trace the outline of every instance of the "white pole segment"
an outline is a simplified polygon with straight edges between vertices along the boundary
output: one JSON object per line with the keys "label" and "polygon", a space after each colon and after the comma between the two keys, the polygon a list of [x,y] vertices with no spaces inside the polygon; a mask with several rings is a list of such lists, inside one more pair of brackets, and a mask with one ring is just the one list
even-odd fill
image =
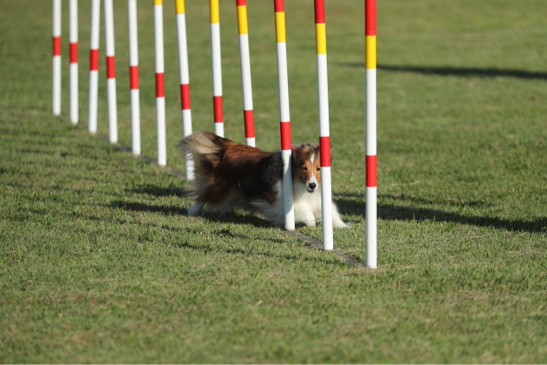
{"label": "white pole segment", "polygon": [[287,60],[286,43],[277,43],[277,64],[278,72],[279,92],[280,114],[280,119],[283,121],[290,121],[289,95],[288,84],[288,71]]}
{"label": "white pole segment", "polygon": [[129,55],[130,77],[130,94],[131,126],[132,152],[135,155],[141,155],[140,125],[140,101],[139,78],[138,45],[137,3],[137,0],[128,0],[128,11]]}
{"label": "white pole segment", "polygon": [[52,84],[52,111],[54,115],[61,115],[61,6],[61,0],[53,0],[52,32]]}
{"label": "white pole segment", "polygon": [[377,149],[376,142],[377,144],[376,131],[377,120],[376,118],[377,114],[376,105],[376,69],[366,69],[366,118],[367,122],[366,127],[366,155],[373,156],[371,155],[377,156]]}
{"label": "white pole segment", "polygon": [[366,259],[366,264],[368,268],[377,268],[377,187],[366,187]]}
{"label": "white pole segment", "polygon": [[333,221],[332,216],[331,173],[331,166],[321,166],[321,190],[322,212],[322,227],[323,249],[326,250],[333,250]]}
{"label": "white pole segment", "polygon": [[107,85],[108,107],[109,139],[110,143],[116,143],[118,140],[117,104],[115,68],[114,24],[113,15],[113,0],[104,0],[105,31],[107,67]]}
{"label": "white pole segment", "polygon": [[79,117],[79,105],[78,101],[79,97],[78,86],[79,88],[78,71],[78,0],[69,0],[69,31],[70,53],[69,75],[70,79],[70,119],[73,124],[77,124]]}
{"label": "white pole segment", "polygon": [[161,0],[154,0],[154,25],[155,47],[155,60],[156,82],[156,111],[157,133],[157,160],[159,166],[166,166],[166,128],[164,78],[164,50],[163,27],[163,6]]}
{"label": "white pole segment", "polygon": [[328,87],[327,54],[318,54],[316,58],[317,64],[317,73],[318,109],[319,129],[320,137],[330,137],[330,123],[329,102]]}
{"label": "white pole segment", "polygon": [[91,5],[91,23],[90,56],[90,64],[89,87],[89,107],[88,126],[89,132],[95,134],[97,131],[98,96],[98,87],[99,83],[98,64],[99,41],[100,31],[100,0],[92,0]]}
{"label": "white pole segment", "polygon": [[290,231],[295,230],[295,219],[294,212],[293,195],[292,172],[292,150],[286,150],[282,149],[281,151],[283,163],[282,195],[283,200],[283,204],[285,223],[285,229]]}
{"label": "white pole segment", "polygon": [[178,49],[179,61],[179,65],[180,81],[181,85],[189,84],[189,66],[188,59],[187,42],[186,23],[186,19],[185,14],[176,14],[177,35]]}
{"label": "white pole segment", "polygon": [[141,143],[140,120],[140,89],[130,89],[130,105],[131,130],[132,148],[132,152],[135,156],[139,156],[141,153]]}

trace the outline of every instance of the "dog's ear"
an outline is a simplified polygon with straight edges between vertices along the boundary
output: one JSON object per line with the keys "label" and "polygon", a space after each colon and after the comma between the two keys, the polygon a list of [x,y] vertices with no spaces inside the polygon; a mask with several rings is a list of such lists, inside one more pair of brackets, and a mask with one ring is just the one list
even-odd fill
{"label": "dog's ear", "polygon": [[292,145],[291,148],[291,159],[294,166],[295,161],[299,159],[302,153],[302,146],[304,145]]}

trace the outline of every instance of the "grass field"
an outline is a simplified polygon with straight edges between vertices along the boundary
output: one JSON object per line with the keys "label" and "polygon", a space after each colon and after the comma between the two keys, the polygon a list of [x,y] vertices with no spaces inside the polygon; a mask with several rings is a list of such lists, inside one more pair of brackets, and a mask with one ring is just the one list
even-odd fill
{"label": "grass field", "polygon": [[[80,1],[80,125],[73,127],[68,118],[68,3],[63,1],[63,117],[51,115],[51,1],[1,1],[0,6],[0,363],[478,363],[547,363],[547,37],[545,0],[456,0],[385,0],[378,3],[378,270],[356,269],[334,255],[314,249],[304,241],[241,211],[227,216],[186,217],[191,201],[184,195],[185,181],[87,132],[89,1]],[[365,261],[363,0],[327,1],[327,22],[334,195],[349,229],[335,231],[335,248],[361,262]],[[286,11],[293,142],[310,142],[318,139],[313,11],[312,1],[286,0]],[[257,146],[267,150],[279,149],[277,87],[273,9],[271,1],[248,2]],[[208,2],[186,0],[194,130],[213,130],[212,118]],[[244,142],[235,2],[224,1],[221,10],[226,136]],[[143,155],[156,159],[152,2],[139,2]],[[183,171],[184,162],[174,148],[181,135],[177,56],[173,2],[165,1],[168,166]],[[115,1],[115,17],[120,143],[130,146],[126,1]],[[99,133],[107,135],[103,32],[101,28]],[[320,241],[321,226],[298,230]]]}

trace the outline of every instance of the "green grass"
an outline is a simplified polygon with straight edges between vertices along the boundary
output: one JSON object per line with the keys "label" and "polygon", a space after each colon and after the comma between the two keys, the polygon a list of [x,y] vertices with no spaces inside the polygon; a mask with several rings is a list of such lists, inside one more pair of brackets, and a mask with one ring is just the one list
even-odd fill
{"label": "green grass", "polygon": [[[378,270],[354,269],[332,254],[312,249],[303,241],[242,211],[228,216],[186,217],[191,201],[184,195],[185,181],[87,133],[89,2],[80,3],[80,125],[74,128],[68,120],[67,3],[63,9],[63,118],[51,116],[51,2],[12,1],[0,3],[0,292],[0,363],[475,363],[547,363],[547,86],[547,37],[544,0],[490,1],[389,0],[378,3]],[[364,263],[364,90],[362,0],[327,1],[331,133],[333,146],[333,190],[341,212],[352,228],[335,232],[335,248]],[[318,140],[313,12],[310,0],[286,1],[292,131],[295,143]],[[279,148],[277,89],[272,3],[248,5],[257,145],[267,151]],[[187,0],[192,98],[194,130],[212,130],[208,2]],[[226,136],[243,143],[242,108],[235,9],[233,2],[222,2],[221,10]],[[139,2],[143,154],[155,159],[153,24],[151,4]],[[181,137],[174,9],[172,1],[165,1],[168,166],[182,171],[185,165],[174,147]],[[130,147],[126,3],[115,1],[120,143]],[[107,135],[103,32],[101,32],[99,132]],[[321,227],[299,229],[320,241]]]}

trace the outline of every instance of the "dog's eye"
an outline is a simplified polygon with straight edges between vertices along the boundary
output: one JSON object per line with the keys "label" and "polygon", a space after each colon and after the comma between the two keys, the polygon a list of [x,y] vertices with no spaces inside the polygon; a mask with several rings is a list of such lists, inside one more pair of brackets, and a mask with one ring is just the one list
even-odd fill
{"label": "dog's eye", "polygon": [[308,170],[307,167],[303,166],[305,167],[302,167],[303,171],[307,171]]}
{"label": "dog's eye", "polygon": [[320,167],[319,167],[315,170],[320,171]]}

